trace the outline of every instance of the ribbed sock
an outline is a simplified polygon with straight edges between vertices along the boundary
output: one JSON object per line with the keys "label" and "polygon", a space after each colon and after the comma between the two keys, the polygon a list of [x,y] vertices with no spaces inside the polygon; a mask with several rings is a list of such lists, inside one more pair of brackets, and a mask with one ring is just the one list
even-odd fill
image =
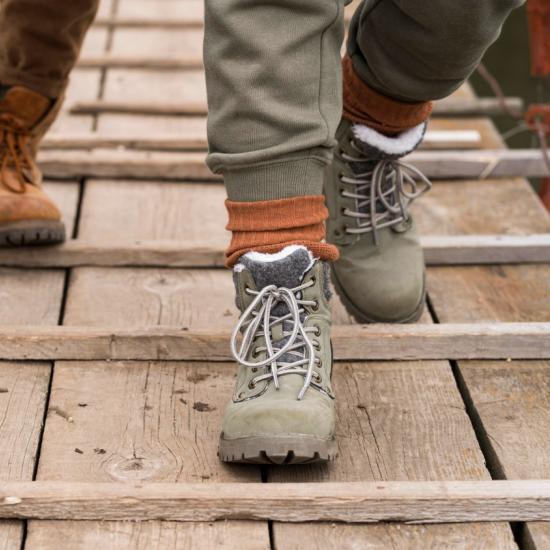
{"label": "ribbed sock", "polygon": [[370,87],[358,76],[353,67],[352,61],[349,56],[344,56],[343,63],[344,95],[343,100],[343,118],[351,122],[368,126],[386,135],[395,135],[419,125],[428,119],[432,110],[432,102],[410,103],[402,102],[381,94]]}
{"label": "ribbed sock", "polygon": [[232,231],[232,239],[226,251],[226,267],[234,266],[241,255],[253,250],[258,252],[275,253],[292,244],[304,245],[317,257],[324,260],[334,260],[338,258],[338,250],[335,246],[322,242],[325,236],[324,223],[328,216],[328,212],[324,203],[324,197],[318,195],[287,198],[275,200],[248,202],[226,201],[226,206],[229,216],[229,221],[225,229]]}

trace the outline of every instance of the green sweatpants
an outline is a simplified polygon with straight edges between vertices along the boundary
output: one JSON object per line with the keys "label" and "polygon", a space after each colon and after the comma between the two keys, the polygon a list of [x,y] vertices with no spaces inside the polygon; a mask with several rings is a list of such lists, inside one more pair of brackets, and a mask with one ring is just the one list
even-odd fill
{"label": "green sweatpants", "polygon": [[[206,8],[204,53],[209,105],[209,167],[224,175],[229,199],[251,201],[321,194],[323,167],[330,161],[336,127],[342,114],[340,52],[344,32],[344,0],[205,0]],[[509,12],[525,0],[364,0],[355,13],[349,32],[348,51],[356,71],[366,83],[383,94],[400,100],[416,102],[444,97],[457,88],[473,70],[488,46],[496,39]],[[99,0],[0,0],[0,85],[24,85],[54,99],[61,94],[80,50],[85,34],[97,10]]]}
{"label": "green sweatpants", "polygon": [[[340,49],[344,32],[344,0],[206,0],[204,53],[209,106],[208,132],[210,148],[208,163],[212,171],[224,174],[229,199],[239,201],[256,201],[322,193],[323,168],[331,158],[335,132],[342,112],[340,64]],[[525,0],[364,0],[356,11],[350,27],[347,48],[356,72],[372,88],[395,99],[413,102],[442,98],[456,90],[476,67],[488,46],[495,41],[508,14]]]}

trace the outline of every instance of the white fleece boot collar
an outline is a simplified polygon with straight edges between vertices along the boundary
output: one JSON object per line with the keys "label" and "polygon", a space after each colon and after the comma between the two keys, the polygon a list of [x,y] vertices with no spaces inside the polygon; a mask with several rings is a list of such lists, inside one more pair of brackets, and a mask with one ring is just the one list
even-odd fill
{"label": "white fleece boot collar", "polygon": [[375,149],[384,155],[398,157],[402,157],[416,149],[422,140],[426,130],[427,122],[424,122],[393,137],[387,136],[365,125],[359,124],[353,124],[352,130],[354,137],[361,142]]}

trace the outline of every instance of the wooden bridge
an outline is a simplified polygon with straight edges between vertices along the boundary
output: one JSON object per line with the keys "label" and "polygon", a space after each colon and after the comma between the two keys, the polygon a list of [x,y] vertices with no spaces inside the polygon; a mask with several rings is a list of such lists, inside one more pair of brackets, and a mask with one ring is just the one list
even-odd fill
{"label": "wooden bridge", "polygon": [[198,0],[103,0],[98,20],[87,39],[80,65],[74,72],[65,110],[44,145],[41,158],[49,191],[60,204],[72,239],[60,248],[0,250],[0,549],[17,549],[303,549],[550,548],[550,450],[550,217],[523,176],[544,173],[538,153],[508,151],[486,114],[494,111],[494,100],[477,100],[468,85],[437,107],[425,145],[414,160],[436,180],[433,190],[414,206],[428,261],[429,308],[419,325],[358,327],[334,300],[335,388],[338,398],[340,457],[330,465],[294,467],[227,466],[218,461],[216,448],[224,405],[232,392],[236,369],[229,359],[227,338],[237,318],[230,273],[219,268],[226,240],[223,184],[206,171],[205,89],[202,68],[202,3]]}

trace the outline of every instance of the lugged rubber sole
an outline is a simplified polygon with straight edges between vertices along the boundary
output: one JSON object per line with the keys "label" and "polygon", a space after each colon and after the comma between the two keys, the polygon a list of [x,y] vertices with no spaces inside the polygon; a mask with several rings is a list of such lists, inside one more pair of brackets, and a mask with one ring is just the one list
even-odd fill
{"label": "lugged rubber sole", "polygon": [[415,310],[408,316],[404,318],[391,321],[374,319],[367,316],[357,308],[347,295],[344,289],[340,283],[333,269],[331,269],[331,277],[335,290],[349,314],[352,315],[357,322],[366,324],[377,323],[387,323],[389,322],[399,324],[413,323],[419,320],[424,311],[426,300],[426,290],[425,279],[424,279],[421,299]]}
{"label": "lugged rubber sole", "polygon": [[265,464],[280,465],[301,464],[322,463],[334,460],[337,455],[337,446],[335,437],[328,440],[300,434],[280,436],[262,436],[234,439],[224,439],[223,434],[220,438],[218,455],[222,461],[226,462],[256,464]]}
{"label": "lugged rubber sole", "polygon": [[10,247],[33,246],[53,244],[60,243],[65,241],[65,227],[62,222],[53,220],[24,220],[22,221],[0,224],[0,247]]}

